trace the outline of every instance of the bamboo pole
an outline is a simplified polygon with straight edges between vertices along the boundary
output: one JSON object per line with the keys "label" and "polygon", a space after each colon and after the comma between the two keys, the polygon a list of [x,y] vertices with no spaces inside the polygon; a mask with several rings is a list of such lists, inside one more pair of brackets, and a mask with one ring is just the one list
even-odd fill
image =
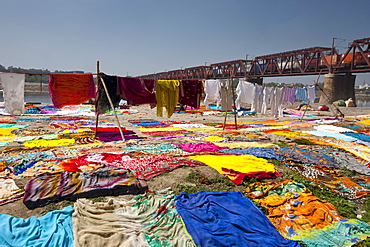
{"label": "bamboo pole", "polygon": [[[98,60],[96,65],[97,73],[97,90],[95,96],[95,106],[99,105],[98,104],[98,100],[99,100],[97,96],[98,96],[98,92],[100,92],[100,86],[101,88],[100,81],[100,77],[99,73],[100,73],[99,65],[99,61]],[[97,137],[98,125],[99,113],[97,109],[97,107],[95,107],[96,115],[95,133],[95,138]]]}
{"label": "bamboo pole", "polygon": [[235,127],[236,131],[238,129],[237,122],[237,112],[235,100],[234,95],[233,79],[233,77],[231,77],[231,83],[232,95],[234,110],[234,119]]}
{"label": "bamboo pole", "polygon": [[123,132],[122,132],[120,123],[118,118],[113,104],[109,94],[106,86],[104,81],[100,76],[101,83],[104,88],[107,97],[114,114],[116,120],[119,128],[119,131],[121,135],[122,140],[126,140],[124,138]]}

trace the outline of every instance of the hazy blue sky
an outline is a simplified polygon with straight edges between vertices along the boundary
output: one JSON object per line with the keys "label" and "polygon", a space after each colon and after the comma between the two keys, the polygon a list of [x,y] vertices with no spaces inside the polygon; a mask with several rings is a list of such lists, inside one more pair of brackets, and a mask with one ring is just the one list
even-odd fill
{"label": "hazy blue sky", "polygon": [[[345,52],[348,43],[355,39],[370,38],[370,0],[305,0],[149,0],[0,0],[0,64],[6,67],[11,66],[26,68],[43,68],[51,70],[82,70],[89,72],[96,72],[96,60],[100,61],[102,72],[124,76],[128,74],[134,76],[195,66],[245,58],[246,54],[251,57],[317,46],[331,47],[332,38],[337,37],[336,45],[340,52]],[[273,78],[268,80],[283,82],[312,82],[316,77],[293,77],[289,78]],[[370,74],[358,74],[357,85],[365,80],[370,83]]]}

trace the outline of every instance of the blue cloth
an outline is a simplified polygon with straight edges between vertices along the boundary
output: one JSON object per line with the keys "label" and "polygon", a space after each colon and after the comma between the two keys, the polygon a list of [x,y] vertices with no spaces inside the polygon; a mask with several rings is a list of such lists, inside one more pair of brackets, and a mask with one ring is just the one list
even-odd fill
{"label": "blue cloth", "polygon": [[352,142],[356,141],[356,138],[351,137],[343,134],[338,133],[334,133],[325,131],[318,130],[315,130],[311,131],[302,131],[303,133],[307,133],[311,135],[319,136],[323,137],[327,137],[344,140],[344,141],[348,141]]}
{"label": "blue cloth", "polygon": [[347,136],[355,138],[366,142],[370,142],[370,135],[363,134],[361,133],[345,132],[343,133],[341,133]]}
{"label": "blue cloth", "polygon": [[73,209],[71,205],[63,209],[50,212],[43,216],[38,218],[34,216],[27,219],[17,218],[4,214],[0,214],[0,246],[10,246],[14,247],[35,246],[42,247],[51,246],[66,247],[73,246],[72,217]]}
{"label": "blue cloth", "polygon": [[141,125],[139,126],[143,125],[141,126],[150,125],[165,125],[164,123],[156,122],[136,122],[138,123],[134,122],[136,123],[129,123],[132,125]]}
{"label": "blue cloth", "polygon": [[243,196],[241,192],[207,192],[201,191],[196,194],[187,194],[183,192],[177,197],[176,207],[186,226],[187,230],[193,239],[196,245],[204,247],[211,246],[225,247],[236,246],[244,247],[245,246],[266,246],[270,247],[277,246],[300,246],[299,243],[283,238],[261,210],[256,207],[251,201]]}
{"label": "blue cloth", "polygon": [[307,104],[307,89],[306,87],[300,88],[302,87],[297,87],[296,90],[296,94],[295,96],[296,100],[302,100],[303,105],[304,104]]}
{"label": "blue cloth", "polygon": [[243,149],[239,148],[227,149],[220,150],[219,152],[236,154],[237,155],[253,155],[259,158],[272,159],[280,160],[283,158],[278,154],[276,154],[275,150],[271,148],[264,148],[250,147],[252,148],[247,148]]}

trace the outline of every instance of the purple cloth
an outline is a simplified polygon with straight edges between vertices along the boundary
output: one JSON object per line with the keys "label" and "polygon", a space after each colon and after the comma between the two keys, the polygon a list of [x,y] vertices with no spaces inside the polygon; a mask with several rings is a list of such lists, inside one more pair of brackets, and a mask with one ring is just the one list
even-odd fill
{"label": "purple cloth", "polygon": [[[98,139],[104,142],[122,140],[122,138],[120,132],[99,131],[98,131],[96,136],[97,136]],[[134,135],[136,140],[138,138],[133,131],[122,131],[124,136],[125,140],[132,139],[133,139]]]}
{"label": "purple cloth", "polygon": [[178,146],[179,147],[183,150],[189,152],[207,152],[205,151],[212,152],[217,152],[220,150],[227,148],[228,147],[220,147],[210,142],[206,142],[208,143],[182,143],[178,144],[174,143],[173,144]]}
{"label": "purple cloth", "polygon": [[284,93],[284,98],[283,100],[287,102],[290,102],[293,106],[293,104],[295,100],[296,87],[291,88],[287,87],[286,86]]}
{"label": "purple cloth", "polygon": [[119,90],[122,98],[127,100],[129,104],[150,104],[152,108],[156,106],[156,97],[154,92],[155,86],[155,80],[151,79],[144,79],[125,77],[118,77]]}

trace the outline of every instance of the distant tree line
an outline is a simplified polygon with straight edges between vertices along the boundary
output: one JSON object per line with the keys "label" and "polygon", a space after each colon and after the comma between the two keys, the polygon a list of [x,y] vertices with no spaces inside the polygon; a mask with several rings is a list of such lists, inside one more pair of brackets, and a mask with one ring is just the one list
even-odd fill
{"label": "distant tree line", "polygon": [[[84,73],[84,71],[66,71],[56,70],[52,72],[47,69],[36,69],[32,68],[30,69],[25,69],[23,68],[10,66],[7,68],[0,64],[0,72],[20,73],[25,73],[26,75],[25,81],[27,82],[48,83],[50,73]],[[39,74],[43,74],[44,75],[41,75]],[[31,74],[26,74],[29,73]],[[34,75],[37,74],[38,74],[38,75]]]}

